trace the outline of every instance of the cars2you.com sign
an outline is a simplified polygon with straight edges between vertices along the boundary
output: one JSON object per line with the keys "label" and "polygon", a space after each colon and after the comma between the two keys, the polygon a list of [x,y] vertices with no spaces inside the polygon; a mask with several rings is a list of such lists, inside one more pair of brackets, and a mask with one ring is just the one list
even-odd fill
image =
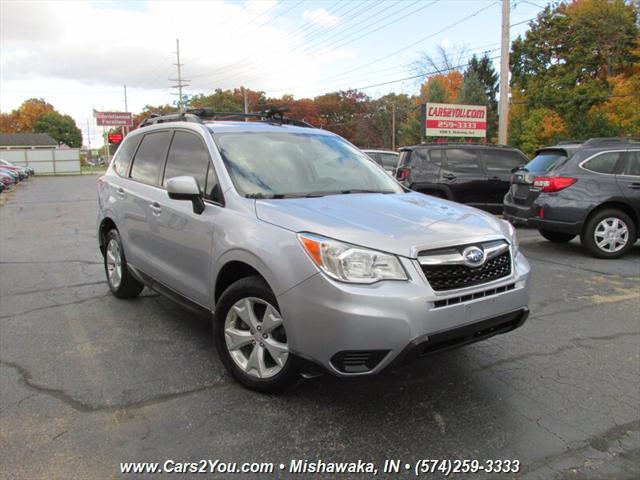
{"label": "cars2you.com sign", "polygon": [[486,106],[445,104],[435,103],[426,103],[426,137],[478,137],[485,138],[487,122],[486,115]]}

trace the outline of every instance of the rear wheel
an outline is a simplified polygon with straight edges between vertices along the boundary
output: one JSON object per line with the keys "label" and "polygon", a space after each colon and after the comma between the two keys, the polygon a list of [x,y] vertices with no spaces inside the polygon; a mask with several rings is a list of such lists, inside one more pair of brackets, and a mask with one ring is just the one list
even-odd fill
{"label": "rear wheel", "polygon": [[576,235],[574,234],[558,232],[547,230],[539,229],[539,233],[546,239],[552,242],[559,243],[565,243],[571,241]]}
{"label": "rear wheel", "polygon": [[105,235],[105,246],[104,263],[107,280],[110,289],[114,296],[123,299],[136,297],[143,289],[144,285],[135,279],[130,273],[127,268],[127,263],[119,233],[116,229],[112,229]]}
{"label": "rear wheel", "polygon": [[223,364],[230,374],[246,387],[263,392],[277,392],[285,390],[297,383],[300,377],[289,350],[286,331],[275,296],[268,286],[260,277],[254,276],[237,280],[222,294],[216,306],[214,321],[214,341]]}
{"label": "rear wheel", "polygon": [[633,221],[627,214],[622,211],[613,209],[605,209],[592,216],[587,222],[582,232],[581,239],[584,248],[595,257],[608,259],[619,258],[631,249],[636,238],[636,227]]}

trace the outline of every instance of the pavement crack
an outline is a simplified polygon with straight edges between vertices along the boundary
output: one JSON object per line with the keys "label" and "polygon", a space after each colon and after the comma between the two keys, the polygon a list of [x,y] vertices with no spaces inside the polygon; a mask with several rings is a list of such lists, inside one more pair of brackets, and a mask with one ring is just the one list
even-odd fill
{"label": "pavement crack", "polygon": [[540,357],[554,356],[565,351],[573,349],[580,346],[585,347],[587,345],[581,345],[582,342],[587,341],[613,340],[627,336],[633,336],[640,335],[640,332],[620,332],[620,333],[602,336],[580,337],[576,337],[569,340],[566,344],[548,352],[532,352],[502,359],[492,363],[484,365],[475,371],[488,370],[502,365],[517,362],[531,358]]}
{"label": "pavement crack", "polygon": [[54,398],[64,403],[73,409],[81,413],[112,412],[142,408],[147,406],[159,404],[196,393],[228,384],[226,381],[220,381],[185,390],[161,394],[142,400],[119,404],[97,405],[82,401],[75,398],[64,390],[52,388],[38,383],[33,380],[31,372],[24,367],[16,363],[0,359],[0,364],[13,369],[19,374],[24,385],[38,393]]}
{"label": "pavement crack", "polygon": [[46,306],[38,307],[6,315],[0,315],[0,319],[10,318],[27,314],[32,313],[37,311],[41,311],[59,307],[63,307],[73,305],[77,305],[88,302],[94,300],[107,297],[110,294],[102,294],[81,299],[70,302],[64,303],[60,303]]}
{"label": "pavement crack", "polygon": [[35,289],[16,292],[11,295],[15,296],[38,293],[43,293],[62,289],[89,286],[106,284],[106,280],[99,280],[101,281],[90,282],[86,282],[74,284],[62,285],[48,288],[40,289]]}

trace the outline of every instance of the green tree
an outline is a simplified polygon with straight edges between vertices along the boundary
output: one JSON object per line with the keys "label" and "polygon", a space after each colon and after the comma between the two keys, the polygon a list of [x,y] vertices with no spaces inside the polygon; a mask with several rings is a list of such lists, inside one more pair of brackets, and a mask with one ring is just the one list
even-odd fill
{"label": "green tree", "polygon": [[478,58],[474,55],[471,59],[465,73],[465,77],[470,74],[475,74],[483,85],[487,100],[487,139],[491,140],[497,137],[498,123],[497,107],[498,108],[497,96],[499,88],[498,74],[494,68],[492,61],[486,53],[482,58]]}
{"label": "green tree", "polygon": [[561,3],[547,6],[531,24],[531,28],[524,37],[519,37],[512,43],[511,68],[513,89],[519,89],[528,109],[551,108],[563,118],[567,125],[568,135],[576,137],[595,136],[601,132],[602,122],[586,122],[589,112],[593,107],[609,98],[611,88],[607,78],[618,75],[632,75],[633,65],[638,62],[638,51],[634,50],[640,32],[637,21],[638,14],[633,5],[621,0],[576,0],[570,3]]}
{"label": "green tree", "polygon": [[459,100],[460,104],[477,105],[488,105],[489,103],[484,85],[479,78],[475,71],[466,71],[464,77],[464,79],[461,90]]}
{"label": "green tree", "polygon": [[63,115],[54,111],[43,114],[34,124],[33,131],[39,133],[46,133],[59,143],[62,143],[73,148],[79,148],[82,144],[82,135],[81,131],[77,126],[73,118],[68,115]]}

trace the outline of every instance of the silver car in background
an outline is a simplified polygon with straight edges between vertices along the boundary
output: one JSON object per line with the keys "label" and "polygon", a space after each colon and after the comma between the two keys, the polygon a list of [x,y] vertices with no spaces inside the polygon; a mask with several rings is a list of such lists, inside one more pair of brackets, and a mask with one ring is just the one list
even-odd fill
{"label": "silver car in background", "polygon": [[191,113],[154,118],[127,136],[99,184],[98,236],[109,287],[117,298],[134,298],[146,285],[199,312],[212,316],[214,340],[219,356],[229,373],[245,386],[262,391],[279,391],[296,383],[302,375],[326,372],[342,377],[370,375],[407,360],[476,341],[520,327],[528,315],[530,265],[519,250],[515,231],[509,223],[470,207],[408,191],[352,145],[333,133],[270,119],[255,122],[209,121]]}

